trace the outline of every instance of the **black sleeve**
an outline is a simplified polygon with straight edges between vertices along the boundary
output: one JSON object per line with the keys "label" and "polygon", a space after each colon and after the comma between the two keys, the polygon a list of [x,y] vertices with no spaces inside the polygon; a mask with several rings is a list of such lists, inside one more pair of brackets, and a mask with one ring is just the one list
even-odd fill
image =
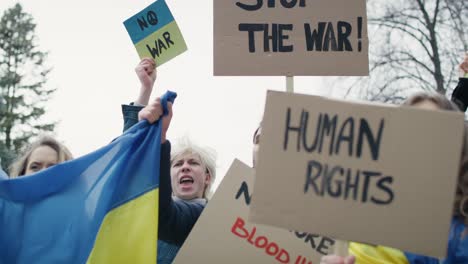
{"label": "black sleeve", "polygon": [[[173,202],[172,199],[172,191],[170,171],[170,160],[171,144],[167,139],[161,146],[160,165],[160,172],[159,195],[159,212],[168,210],[171,206]],[[161,218],[160,221],[161,224]],[[161,217],[161,212],[160,215]]]}
{"label": "black sleeve", "polygon": [[205,204],[195,201],[173,200],[172,195],[172,191],[170,171],[170,154],[171,146],[169,141],[167,141],[161,145],[160,181],[159,190],[159,222],[158,239],[181,246],[189,234],[192,228],[199,217],[205,206]]}
{"label": "black sleeve", "polygon": [[137,123],[138,123],[138,114],[140,110],[144,108],[143,106],[127,105],[122,105],[122,112],[124,121],[124,125],[123,130],[124,132]]}
{"label": "black sleeve", "polygon": [[459,107],[461,111],[465,112],[467,110],[468,102],[468,78],[460,78],[458,84],[454,90],[452,94],[452,102],[453,102]]}

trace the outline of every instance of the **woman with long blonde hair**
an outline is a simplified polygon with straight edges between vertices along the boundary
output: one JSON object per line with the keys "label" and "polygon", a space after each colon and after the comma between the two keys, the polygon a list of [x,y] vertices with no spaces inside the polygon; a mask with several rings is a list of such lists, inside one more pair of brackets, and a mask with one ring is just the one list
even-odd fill
{"label": "woman with long blonde hair", "polygon": [[73,159],[71,152],[62,144],[54,138],[50,136],[42,135],[28,147],[24,152],[10,167],[10,178],[14,178],[25,175],[28,175],[42,170],[62,162]]}

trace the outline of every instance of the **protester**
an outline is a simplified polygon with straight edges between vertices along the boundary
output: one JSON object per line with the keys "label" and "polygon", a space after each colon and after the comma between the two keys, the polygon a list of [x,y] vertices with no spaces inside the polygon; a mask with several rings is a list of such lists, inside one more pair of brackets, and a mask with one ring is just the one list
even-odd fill
{"label": "protester", "polygon": [[[171,145],[166,136],[172,116],[172,104],[168,103],[168,114],[162,118],[161,155],[160,168],[159,205],[158,252],[157,263],[172,263],[179,249],[182,245],[205,207],[207,201],[206,197],[215,178],[215,158],[210,152],[191,143],[184,142],[171,154]],[[156,122],[163,112],[160,97],[145,107],[141,106],[148,103],[156,77],[155,63],[149,59],[143,59],[135,69],[141,83],[140,93],[136,101],[129,105],[122,105],[124,120],[124,131],[140,120],[145,119],[152,123]]]}
{"label": "protester", "polygon": [[62,162],[73,159],[71,152],[62,144],[52,137],[44,135],[30,145],[26,150],[10,167],[10,178],[14,178],[25,175],[28,175],[42,170]]}
{"label": "protester", "polygon": [[[214,152],[194,144],[190,140],[186,139],[180,142],[179,142],[171,153],[171,175],[175,175],[172,178],[172,189],[174,196],[184,200],[190,200],[196,198],[202,198],[207,199],[212,185],[215,179],[215,163]],[[185,164],[191,166],[191,170],[197,172],[193,177],[186,177],[187,168],[185,168]],[[202,177],[195,179],[195,177]]]}
{"label": "protester", "polygon": [[[468,231],[466,227],[468,223],[468,151],[467,134],[465,129],[461,161],[457,186],[456,196],[448,246],[447,258],[441,262],[445,264],[468,263],[468,241],[467,237]],[[361,263],[365,264],[370,263],[416,263],[420,264],[439,263],[437,259],[405,252],[394,249],[381,246],[373,246],[356,243],[350,243],[349,251],[352,256],[342,257],[334,255],[326,256],[321,259],[321,264],[346,264]],[[457,107],[442,95],[436,94],[428,95],[430,94],[419,93],[407,99],[403,105],[429,110],[435,110],[458,111]]]}
{"label": "protester", "polygon": [[468,54],[465,54],[465,56],[464,60],[459,66],[459,82],[457,86],[454,90],[452,94],[452,101],[459,107],[461,111],[466,112],[468,104]]}

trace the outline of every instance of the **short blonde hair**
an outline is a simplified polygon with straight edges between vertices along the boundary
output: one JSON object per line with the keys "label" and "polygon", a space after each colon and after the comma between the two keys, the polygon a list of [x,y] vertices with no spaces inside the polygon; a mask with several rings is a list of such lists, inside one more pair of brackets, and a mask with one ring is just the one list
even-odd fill
{"label": "short blonde hair", "polygon": [[210,176],[210,183],[206,187],[203,194],[203,198],[207,198],[207,197],[210,192],[214,182],[216,178],[216,152],[212,148],[206,147],[202,147],[198,145],[193,143],[192,141],[187,138],[182,138],[184,139],[179,140],[177,144],[172,148],[171,155],[171,164],[178,157],[185,154],[194,154],[199,156],[202,163],[205,167],[207,172]]}
{"label": "short blonde hair", "polygon": [[58,156],[58,162],[60,163],[69,160],[73,159],[71,152],[61,143],[51,136],[46,135],[42,135],[35,141],[29,145],[20,157],[16,159],[16,160],[10,167],[10,178],[15,178],[24,175],[26,171],[26,167],[29,161],[29,159],[33,151],[42,146],[47,146],[53,149],[57,152]]}

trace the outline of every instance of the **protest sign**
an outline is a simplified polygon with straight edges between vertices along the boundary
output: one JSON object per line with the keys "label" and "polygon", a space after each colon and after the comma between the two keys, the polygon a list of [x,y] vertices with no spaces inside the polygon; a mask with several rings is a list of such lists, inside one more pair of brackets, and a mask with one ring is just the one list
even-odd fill
{"label": "protest sign", "polygon": [[287,263],[304,264],[319,263],[321,256],[333,252],[332,247],[335,242],[330,238],[303,232],[297,232],[266,226],[249,223],[247,219],[250,204],[253,193],[254,170],[239,161],[235,160],[213,197],[198,220],[177,256],[174,263]]}
{"label": "protest sign", "polygon": [[368,75],[368,50],[366,0],[349,1],[343,0],[294,0],[290,1],[276,0],[258,0],[254,1],[242,0],[237,1],[225,0],[215,0],[214,5],[214,75],[231,75],[238,76],[245,75],[278,76],[309,75],[323,76]]}
{"label": "protest sign", "polygon": [[310,231],[340,239],[388,246],[420,254],[441,257],[445,255],[453,207],[453,202],[459,167],[464,123],[463,114],[445,111],[430,111],[408,107],[399,107],[351,103],[312,96],[274,92],[268,92],[263,122],[255,184],[255,196],[251,204],[250,218],[252,222],[299,230]]}
{"label": "protest sign", "polygon": [[138,53],[141,58],[147,57],[152,58],[156,61],[157,66],[161,65],[187,50],[187,47],[179,28],[172,14],[164,0],[158,0],[124,22],[124,24]]}

